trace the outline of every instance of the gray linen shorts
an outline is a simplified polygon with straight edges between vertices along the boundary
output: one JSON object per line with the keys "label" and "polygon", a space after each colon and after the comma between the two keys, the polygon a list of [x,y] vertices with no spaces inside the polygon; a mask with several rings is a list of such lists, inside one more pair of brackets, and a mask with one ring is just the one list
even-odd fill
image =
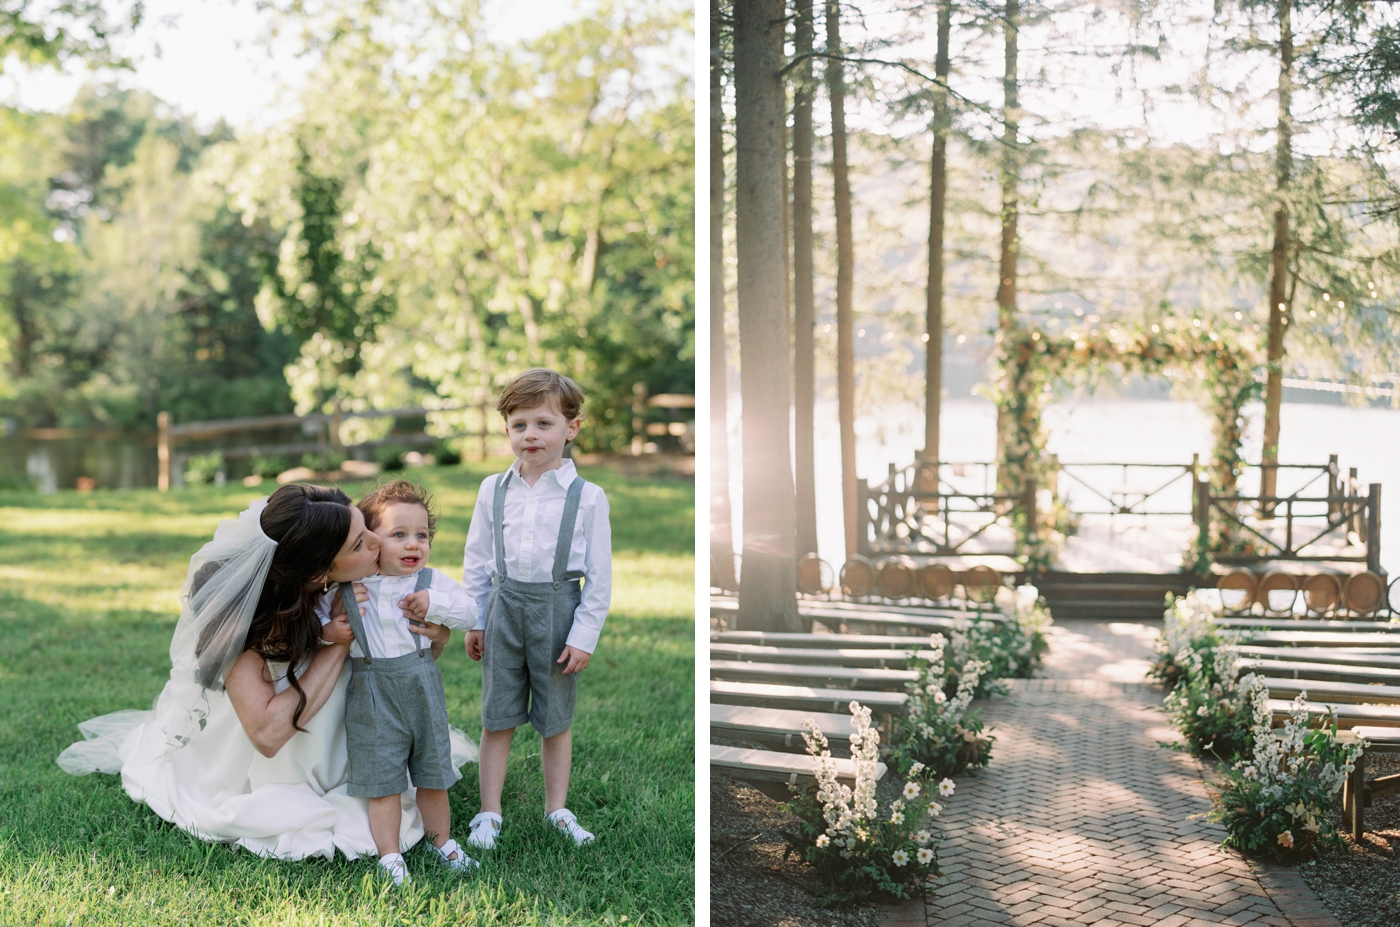
{"label": "gray linen shorts", "polygon": [[348,795],[374,798],[403,793],[409,787],[409,774],[415,787],[447,790],[462,777],[451,761],[449,729],[442,676],[431,655],[421,656],[416,652],[393,658],[352,659],[352,672],[347,691],[346,724],[348,759]]}
{"label": "gray linen shorts", "polygon": [[512,729],[528,721],[544,737],[554,736],[571,728],[576,698],[578,674],[563,675],[562,665],[556,662],[563,651],[582,595],[578,581],[525,583],[497,575],[488,601],[483,656],[483,728],[494,731]]}

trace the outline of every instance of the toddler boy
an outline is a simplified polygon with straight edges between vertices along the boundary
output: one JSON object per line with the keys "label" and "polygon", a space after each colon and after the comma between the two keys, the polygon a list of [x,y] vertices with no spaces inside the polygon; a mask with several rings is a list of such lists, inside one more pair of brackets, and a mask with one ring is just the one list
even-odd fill
{"label": "toddler boy", "polygon": [[408,621],[437,623],[451,629],[467,630],[476,626],[477,605],[460,585],[427,564],[437,519],[426,491],[400,479],[372,491],[358,503],[367,527],[381,538],[379,573],[361,580],[368,592],[362,616],[349,583],[340,588],[355,636],[350,655],[352,666],[346,705],[349,795],[370,798],[370,825],[382,866],[397,885],[410,881],[400,847],[401,794],[408,789],[410,773],[425,828],[443,862],[454,870],[467,870],[477,864],[448,836],[451,824],[447,790],[461,775],[452,762],[443,681],[426,639],[412,632]]}
{"label": "toddler boy", "polygon": [[501,799],[513,730],[527,720],[541,734],[546,819],[578,846],[594,841],[565,806],[571,767],[571,729],[578,675],[589,663],[609,607],[611,588],[611,546],[607,499],[601,488],[583,481],[563,452],[579,431],[584,395],[576,382],[552,370],[537,367],[520,374],[503,390],[496,407],[503,416],[515,462],[507,472],[489,477],[481,484],[466,544],[463,583],[480,608],[481,626],[466,633],[466,652],[483,667],[483,726],[479,765],[481,809],[471,823],[467,844],[480,849],[493,849],[502,824]]}

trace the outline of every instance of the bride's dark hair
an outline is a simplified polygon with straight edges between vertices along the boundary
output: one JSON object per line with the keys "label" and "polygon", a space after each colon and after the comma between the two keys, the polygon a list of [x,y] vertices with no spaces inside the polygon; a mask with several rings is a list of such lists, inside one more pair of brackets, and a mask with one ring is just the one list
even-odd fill
{"label": "bride's dark hair", "polygon": [[320,588],[307,586],[328,572],[346,541],[352,524],[350,498],[338,488],[289,483],[272,493],[259,519],[264,533],[278,543],[246,639],[245,650],[252,650],[268,661],[287,661],[287,681],[299,694],[299,704],[292,717],[294,729],[301,731],[298,721],[308,701],[296,677],[296,668],[306,655],[318,649],[321,626],[313,607]]}

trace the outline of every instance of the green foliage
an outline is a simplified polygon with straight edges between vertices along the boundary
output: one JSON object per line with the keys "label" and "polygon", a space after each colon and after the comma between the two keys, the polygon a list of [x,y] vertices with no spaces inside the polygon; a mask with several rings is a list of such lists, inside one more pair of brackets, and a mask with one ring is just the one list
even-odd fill
{"label": "green foliage", "polygon": [[1257,679],[1250,692],[1254,724],[1252,758],[1236,763],[1224,773],[1211,818],[1224,824],[1229,832],[1224,844],[1235,847],[1247,855],[1291,862],[1312,856],[1324,847],[1343,848],[1344,842],[1330,821],[1344,784],[1363,748],[1361,744],[1339,744],[1335,721],[1329,730],[1308,730],[1308,713],[1305,699],[1300,695],[1294,702],[1292,715],[1280,733],[1272,730],[1272,714],[1267,705],[1268,691]]}
{"label": "green foliage", "polygon": [[1251,748],[1253,715],[1250,699],[1253,676],[1239,677],[1237,657],[1231,646],[1237,640],[1214,624],[1212,607],[1195,591],[1179,598],[1168,595],[1163,634],[1154,646],[1159,656],[1148,674],[1172,687],[1164,703],[1172,723],[1186,739],[1189,748],[1196,754],[1210,753],[1226,760],[1244,754]]}
{"label": "green foliage", "polygon": [[936,656],[927,660],[912,652],[905,666],[919,673],[916,680],[905,685],[910,698],[899,720],[901,736],[896,752],[901,770],[906,775],[915,767],[926,767],[939,777],[959,776],[972,767],[985,767],[990,761],[993,737],[983,734],[984,726],[978,713],[970,710],[972,699],[990,665],[980,660],[972,660],[954,671],[951,665],[945,666],[945,640],[941,634],[933,634],[929,645]]}
{"label": "green foliage", "polygon": [[[826,738],[811,720],[803,725],[808,754],[818,759],[817,783],[781,807],[798,818],[798,828],[785,834],[790,849],[796,850],[821,878],[824,887],[817,897],[818,906],[841,907],[874,899],[908,899],[928,877],[938,875],[937,841],[931,831],[933,821],[942,809],[927,785],[931,772],[917,762],[907,770],[908,780],[899,798],[883,803],[876,796],[875,766],[881,738],[870,724],[870,710],[853,701],[850,705],[855,732],[849,741],[856,770],[853,788],[838,782]],[[945,777],[937,786],[940,796],[952,795],[954,783]]]}
{"label": "green foliage", "polygon": [[253,457],[250,462],[251,474],[268,479],[274,478],[291,467],[287,458],[281,455],[259,455]]}
{"label": "green foliage", "polygon": [[[77,737],[77,721],[120,708],[149,706],[169,672],[168,650],[188,557],[211,536],[215,526],[264,492],[233,485],[161,494],[152,490],[43,496],[31,491],[0,493],[0,571],[19,580],[0,589],[0,743],[0,923],[118,926],[180,923],[205,927],[243,923],[364,927],[402,923],[447,927],[460,924],[539,926],[694,923],[694,492],[687,481],[642,479],[585,467],[584,476],[605,488],[614,508],[614,602],[598,651],[580,682],[570,806],[600,839],[583,853],[564,845],[544,822],[539,737],[527,728],[516,735],[506,779],[507,842],[483,859],[482,873],[461,879],[436,865],[424,846],[407,854],[416,888],[393,893],[377,877],[374,859],[280,862],[195,839],[129,799],[116,776],[69,777],[54,764],[54,756]],[[453,468],[425,468],[415,472],[443,507],[431,564],[457,574],[478,484],[506,460]],[[475,737],[480,726],[480,669],[454,640],[441,659],[450,719]],[[473,770],[449,792],[455,837],[461,843],[479,799]],[[372,487],[369,482],[344,487],[354,497]]]}
{"label": "green foliage", "polygon": [[190,456],[184,476],[186,481],[193,484],[203,484],[215,482],[219,474],[225,472],[226,465],[222,452],[215,451],[207,454]]}

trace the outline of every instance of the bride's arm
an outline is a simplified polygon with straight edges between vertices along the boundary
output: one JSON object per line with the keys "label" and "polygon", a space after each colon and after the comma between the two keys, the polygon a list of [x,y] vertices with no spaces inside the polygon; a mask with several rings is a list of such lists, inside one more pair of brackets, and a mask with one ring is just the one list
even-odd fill
{"label": "bride's arm", "polygon": [[[292,719],[300,700],[297,692],[292,688],[276,693],[264,660],[253,651],[244,651],[226,676],[225,687],[235,711],[246,734],[257,750],[265,756],[273,757],[296,732]],[[303,726],[323,707],[334,689],[350,647],[348,640],[322,647],[305,671],[297,680],[307,698],[299,721]],[[333,622],[324,629],[329,633],[337,622]]]}

